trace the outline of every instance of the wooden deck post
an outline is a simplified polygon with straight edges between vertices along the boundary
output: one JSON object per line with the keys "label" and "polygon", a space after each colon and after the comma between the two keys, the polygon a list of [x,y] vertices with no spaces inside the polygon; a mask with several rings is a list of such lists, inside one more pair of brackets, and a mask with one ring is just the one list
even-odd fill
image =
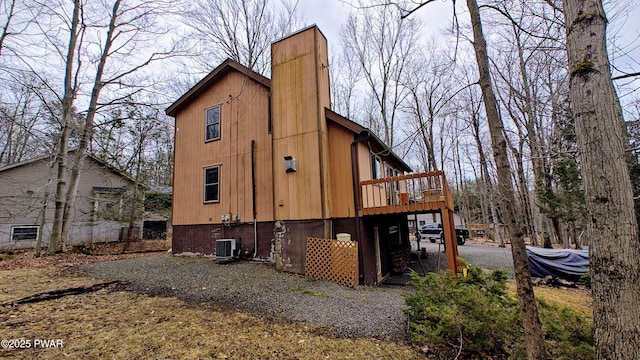
{"label": "wooden deck post", "polygon": [[457,242],[453,214],[452,210],[442,207],[440,211],[443,222],[443,230],[444,234],[448,267],[453,276],[457,274],[457,263],[456,261],[458,253],[457,250]]}

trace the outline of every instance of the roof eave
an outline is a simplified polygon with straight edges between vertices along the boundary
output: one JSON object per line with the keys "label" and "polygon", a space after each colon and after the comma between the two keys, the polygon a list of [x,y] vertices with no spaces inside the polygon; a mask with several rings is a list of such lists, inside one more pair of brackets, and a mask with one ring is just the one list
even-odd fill
{"label": "roof eave", "polygon": [[365,131],[369,133],[374,142],[378,144],[383,151],[389,151],[390,156],[394,158],[400,165],[405,168],[401,170],[411,173],[414,170],[407,164],[396,154],[380,139],[369,129],[361,125],[356,123],[337,113],[328,108],[325,108],[325,117],[330,120],[337,124],[342,126],[347,129],[351,131],[355,134],[359,134]]}
{"label": "roof eave", "polygon": [[227,59],[196,84],[165,110],[166,114],[172,117],[176,116],[178,112],[188,105],[193,99],[207,90],[209,86],[217,81],[221,77],[227,74],[229,71],[234,70],[239,72],[247,76],[268,89],[270,89],[271,84],[269,79],[231,59]]}

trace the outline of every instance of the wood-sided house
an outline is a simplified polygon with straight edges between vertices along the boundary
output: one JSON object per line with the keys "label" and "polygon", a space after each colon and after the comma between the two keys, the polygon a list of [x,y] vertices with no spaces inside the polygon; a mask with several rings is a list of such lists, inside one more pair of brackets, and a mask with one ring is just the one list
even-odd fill
{"label": "wood-sided house", "polygon": [[[51,156],[42,156],[0,168],[0,250],[10,250],[34,247],[39,235],[45,248],[49,241],[55,206],[54,198],[56,183],[55,157]],[[77,192],[76,203],[71,216],[72,224],[67,245],[117,241],[122,238],[122,229],[128,227],[128,215],[130,202],[128,198],[134,183],[130,178],[92,155],[88,155],[83,165]],[[136,230],[141,228],[142,218],[136,224]],[[76,150],[72,150],[68,156],[74,156]],[[141,237],[135,233],[136,238]]]}
{"label": "wood-sided house", "polygon": [[[395,255],[410,250],[407,214],[445,210],[444,225],[453,232],[452,210],[453,204],[442,173],[410,174],[413,170],[369,130],[331,110],[327,40],[316,26],[311,26],[272,44],[272,78],[268,79],[231,60],[226,60],[169,107],[165,113],[175,118],[175,138],[173,204],[173,253],[215,255],[217,239],[233,239],[240,255],[247,258],[274,259],[277,250],[286,270],[304,274],[307,237],[334,238],[341,233],[347,233],[358,243],[361,284],[377,284],[392,271]],[[457,249],[453,240],[448,240],[449,265],[454,271]],[[281,248],[276,249],[274,233],[281,235]]]}

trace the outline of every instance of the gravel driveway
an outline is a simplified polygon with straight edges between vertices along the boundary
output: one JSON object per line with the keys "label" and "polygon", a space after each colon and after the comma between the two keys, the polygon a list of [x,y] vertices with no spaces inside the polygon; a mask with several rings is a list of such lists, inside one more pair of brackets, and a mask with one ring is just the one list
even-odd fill
{"label": "gravel driveway", "polygon": [[402,294],[409,291],[409,287],[373,287],[359,286],[353,289],[328,282],[311,280],[299,275],[276,272],[272,265],[246,261],[222,265],[209,258],[201,257],[175,257],[168,255],[161,255],[90,264],[81,267],[89,274],[95,277],[129,282],[128,289],[149,294],[169,296],[200,302],[210,302],[228,309],[243,311],[259,316],[307,322],[326,328],[330,334],[337,336],[386,338],[396,340],[405,338],[407,323],[403,313],[404,301]]}
{"label": "gravel driveway", "polygon": [[[491,270],[502,269],[507,271],[507,275],[514,276],[512,256],[510,248],[501,248],[495,245],[483,244],[468,241],[465,245],[458,246],[458,255],[463,258],[468,262],[485,270]],[[420,246],[425,248],[428,254],[429,264],[429,271],[436,271],[437,267],[433,265],[437,260],[438,244],[422,241]],[[446,253],[440,252],[440,269],[446,269],[447,264]],[[414,242],[414,252],[416,247]],[[444,249],[441,246],[440,251]]]}
{"label": "gravel driveway", "polygon": [[[268,318],[286,319],[311,323],[327,329],[332,335],[351,337],[370,337],[396,339],[405,339],[407,322],[403,313],[404,301],[402,294],[411,291],[410,287],[394,286],[369,287],[361,285],[353,289],[328,282],[312,280],[299,275],[276,272],[271,264],[245,261],[222,265],[207,257],[177,257],[166,255],[135,258],[84,265],[83,269],[92,276],[105,279],[126,281],[128,289],[149,294],[169,296],[200,302],[209,302],[227,309],[237,310]],[[510,250],[487,245],[469,243],[459,247],[459,254],[473,264],[485,269],[502,268],[513,274]],[[438,244],[424,243],[420,245],[426,248],[428,255],[424,263],[427,271],[436,271]],[[441,271],[446,269],[446,255],[440,251]]]}

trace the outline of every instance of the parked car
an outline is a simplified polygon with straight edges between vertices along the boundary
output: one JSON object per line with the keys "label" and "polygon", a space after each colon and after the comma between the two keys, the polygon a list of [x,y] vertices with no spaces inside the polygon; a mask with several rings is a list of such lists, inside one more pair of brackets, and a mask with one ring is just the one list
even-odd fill
{"label": "parked car", "polygon": [[[439,242],[444,242],[443,231],[441,223],[429,223],[419,227],[418,233],[420,240],[424,239],[428,239],[431,243],[435,243],[437,239],[441,241]],[[469,237],[469,230],[464,228],[455,228],[456,236],[458,245],[464,245]]]}

